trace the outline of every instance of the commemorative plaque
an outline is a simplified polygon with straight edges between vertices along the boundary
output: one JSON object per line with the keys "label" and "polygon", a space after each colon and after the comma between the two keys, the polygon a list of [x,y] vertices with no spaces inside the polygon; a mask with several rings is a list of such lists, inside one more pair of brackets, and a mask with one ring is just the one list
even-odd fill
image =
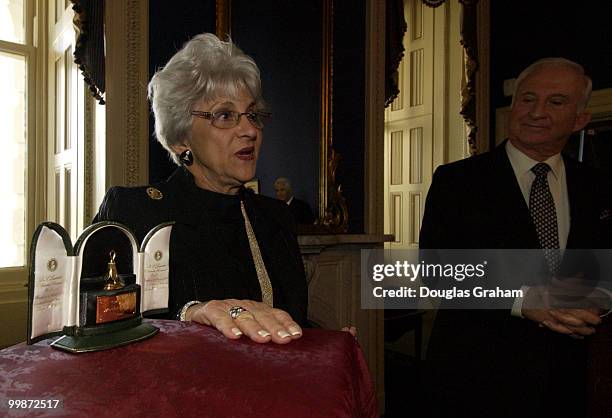
{"label": "commemorative plaque", "polygon": [[169,242],[172,223],[161,224],[151,230],[139,246],[135,237],[126,226],[113,222],[101,222],[88,227],[81,235],[73,247],[68,234],[61,225],[51,222],[43,222],[37,229],[32,240],[29,285],[28,328],[27,343],[31,344],[40,340],[55,336],[61,336],[51,343],[51,347],[75,353],[108,349],[148,338],[156,334],[159,329],[142,321],[144,315],[168,312]]}

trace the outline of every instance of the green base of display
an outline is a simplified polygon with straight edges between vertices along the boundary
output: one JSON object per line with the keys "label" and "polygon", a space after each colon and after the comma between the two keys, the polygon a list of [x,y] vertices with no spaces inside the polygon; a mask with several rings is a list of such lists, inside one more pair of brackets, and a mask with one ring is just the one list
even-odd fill
{"label": "green base of display", "polygon": [[65,335],[50,344],[53,348],[73,353],[78,353],[99,351],[114,348],[125,345],[152,337],[159,332],[158,328],[152,325],[145,323],[134,327],[101,334],[86,336],[73,336]]}

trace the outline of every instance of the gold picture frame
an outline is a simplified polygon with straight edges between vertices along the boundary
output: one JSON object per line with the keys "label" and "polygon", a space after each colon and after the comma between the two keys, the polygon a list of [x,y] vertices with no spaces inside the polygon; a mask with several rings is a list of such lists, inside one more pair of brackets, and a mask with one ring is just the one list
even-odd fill
{"label": "gold picture frame", "polygon": [[[336,182],[336,172],[341,159],[340,155],[333,147],[332,129],[333,123],[332,113],[333,103],[333,0],[322,0],[322,42],[320,46],[322,60],[321,65],[320,117],[319,160],[319,197],[318,218],[316,223],[300,233],[317,234],[346,233],[348,229],[348,211],[347,204],[342,192],[342,186]],[[232,8],[232,0],[216,0],[216,34],[223,39],[231,34]]]}

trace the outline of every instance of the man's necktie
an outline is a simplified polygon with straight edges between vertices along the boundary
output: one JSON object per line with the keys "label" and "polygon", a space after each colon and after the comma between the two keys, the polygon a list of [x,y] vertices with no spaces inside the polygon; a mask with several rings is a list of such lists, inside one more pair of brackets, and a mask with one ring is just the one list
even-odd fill
{"label": "man's necktie", "polygon": [[551,273],[555,274],[559,271],[560,261],[558,232],[556,212],[553,198],[549,188],[547,177],[548,172],[552,169],[545,163],[537,163],[531,170],[536,176],[532,184],[529,199],[529,210],[536,229],[540,244],[543,249]]}
{"label": "man's necktie", "polygon": [[244,201],[241,201],[241,209],[244,220],[247,235],[251,252],[254,262],[258,279],[260,286],[262,298],[262,301],[272,307],[273,305],[273,291],[270,279],[267,272],[254,231],[247,215],[244,204]]}

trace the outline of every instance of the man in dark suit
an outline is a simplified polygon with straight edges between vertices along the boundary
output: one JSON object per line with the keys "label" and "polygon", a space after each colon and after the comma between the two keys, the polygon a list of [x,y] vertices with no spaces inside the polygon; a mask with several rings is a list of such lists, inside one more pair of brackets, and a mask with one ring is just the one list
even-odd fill
{"label": "man in dark suit", "polygon": [[278,177],[274,183],[274,187],[276,198],[286,203],[292,213],[297,224],[304,225],[311,225],[314,221],[314,216],[308,204],[308,203],[294,197],[291,184],[288,178],[284,177]]}
{"label": "man in dark suit", "polygon": [[[457,249],[601,248],[608,238],[602,235],[601,177],[592,170],[560,155],[571,133],[581,130],[590,121],[590,115],[585,111],[591,92],[591,81],[580,65],[560,58],[538,60],[522,72],[516,81],[509,123],[509,138],[491,152],[439,167],[436,171],[428,194],[420,237],[420,248]],[[528,309],[521,299],[517,299],[511,311],[439,310],[428,348],[428,378],[434,416],[584,416],[584,384],[586,365],[586,337],[595,332],[595,326],[601,322],[598,311],[591,309]],[[528,289],[525,299],[536,297],[533,289]]]}

